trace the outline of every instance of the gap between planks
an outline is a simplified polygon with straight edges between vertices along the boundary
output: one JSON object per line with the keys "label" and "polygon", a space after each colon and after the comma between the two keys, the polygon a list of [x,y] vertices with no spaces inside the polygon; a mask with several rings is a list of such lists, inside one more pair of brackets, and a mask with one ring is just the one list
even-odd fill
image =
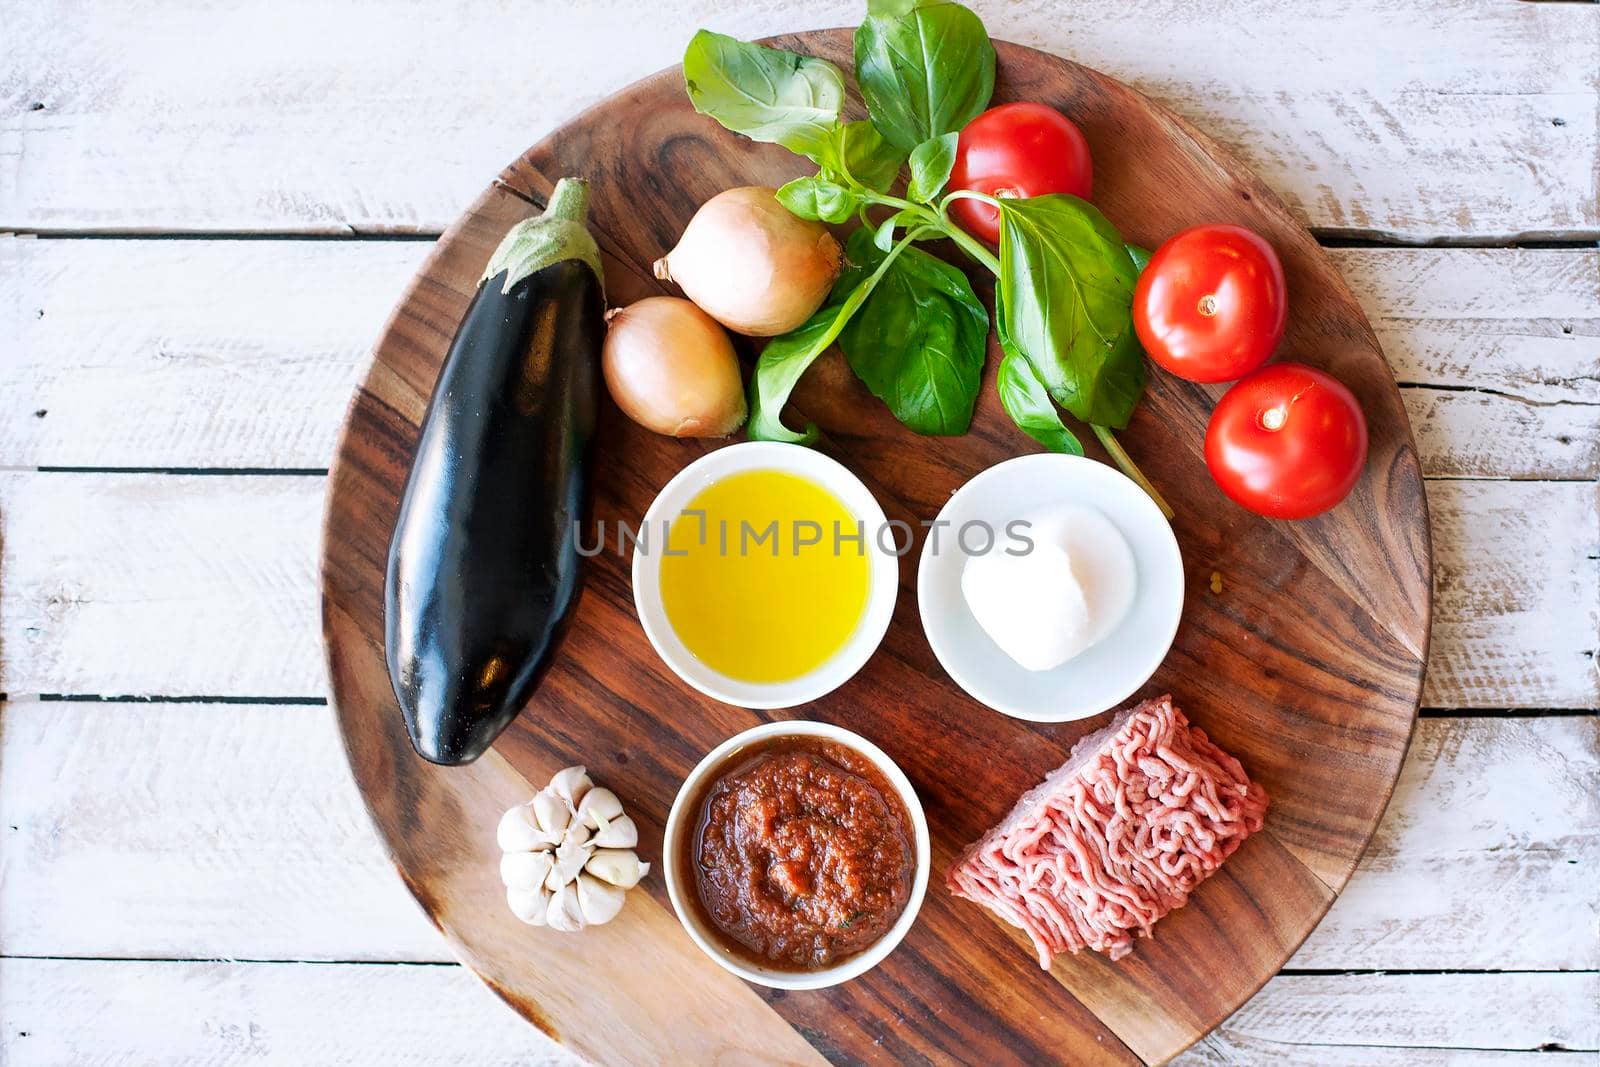
{"label": "gap between planks", "polygon": [[[457,960],[364,959],[341,959],[287,956],[271,957],[223,956],[156,956],[152,955],[118,956],[83,954],[40,954],[0,952],[0,960],[55,962],[180,964],[207,963],[251,965],[290,964],[313,967],[433,967],[446,968],[462,966]],[[1302,968],[1284,966],[1276,977],[1390,977],[1570,974],[1577,975],[1600,975],[1600,969],[1565,968]]]}

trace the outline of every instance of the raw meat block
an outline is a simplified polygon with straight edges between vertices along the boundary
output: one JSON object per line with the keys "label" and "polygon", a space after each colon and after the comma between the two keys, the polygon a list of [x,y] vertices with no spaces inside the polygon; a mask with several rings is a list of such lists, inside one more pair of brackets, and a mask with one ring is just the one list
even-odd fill
{"label": "raw meat block", "polygon": [[1268,801],[1262,788],[1249,780],[1238,761],[1217,747],[1164,696],[1118,713],[1110,725],[1078,742],[1067,762],[1022,797],[1007,817],[966,851],[947,876],[952,893],[985,906],[1029,935],[1046,970],[1055,955],[1088,947],[1118,960],[1132,951],[1133,935],[1149,936],[1152,925],[1170,911],[1183,906],[1191,892],[1262,825]]}

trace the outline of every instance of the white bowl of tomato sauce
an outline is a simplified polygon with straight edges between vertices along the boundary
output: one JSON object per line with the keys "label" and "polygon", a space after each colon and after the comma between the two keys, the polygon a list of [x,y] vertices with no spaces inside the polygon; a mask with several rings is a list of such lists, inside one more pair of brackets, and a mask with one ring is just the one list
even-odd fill
{"label": "white bowl of tomato sauce", "polygon": [[929,832],[921,803],[905,774],[879,747],[850,731],[823,722],[793,721],[762,725],[735,735],[711,751],[684,780],[666,823],[662,854],[669,897],[682,924],[698,946],[725,969],[755,984],[784,989],[814,989],[835,985],[859,976],[888,956],[912,927],[926,891],[930,864]]}

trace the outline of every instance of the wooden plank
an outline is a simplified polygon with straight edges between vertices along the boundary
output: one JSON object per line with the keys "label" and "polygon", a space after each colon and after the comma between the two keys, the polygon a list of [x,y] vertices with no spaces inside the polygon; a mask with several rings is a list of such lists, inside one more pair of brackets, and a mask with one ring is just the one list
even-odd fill
{"label": "wooden plank", "polygon": [[0,705],[0,810],[4,815],[5,864],[0,866],[0,947],[15,955],[322,960],[449,961],[454,959],[389,864],[354,786],[330,708],[314,706],[92,703],[22,701]]}
{"label": "wooden plank", "polygon": [[[16,955],[447,962],[451,953],[423,919],[384,856],[353,787],[328,709],[317,707],[13,701],[0,707],[0,798],[7,862],[0,870],[0,946]],[[1600,718],[1422,719],[1391,807],[1355,876],[1290,966],[1309,969],[1516,968],[1596,969],[1600,963],[1594,871],[1600,859]]]}
{"label": "wooden plank", "polygon": [[1600,254],[1587,250],[1344,250],[1335,253],[1342,271],[1368,313],[1402,389],[1426,473],[1431,476],[1538,478],[1594,478],[1600,475]]}
{"label": "wooden plank", "polygon": [[1600,859],[1600,716],[1557,718],[1425,718],[1418,722],[1406,763],[1383,820],[1356,873],[1331,910],[1288,966],[1305,969],[1600,969],[1600,893],[1594,878]]}
{"label": "wooden plank", "polygon": [[[316,546],[324,483],[321,477],[0,473],[0,691],[12,693],[271,696],[322,695],[325,679],[317,623]],[[1426,705],[1438,707],[1600,707],[1594,656],[1600,613],[1600,527],[1594,483],[1558,482],[1434,481],[1428,488],[1434,527],[1436,594]]]}
{"label": "wooden plank", "polygon": [[382,241],[347,243],[288,241],[64,241],[0,238],[0,333],[8,379],[0,418],[0,465],[239,467],[326,467],[334,438],[377,333],[430,244]]}
{"label": "wooden plank", "polygon": [[1600,1048],[1600,975],[1589,973],[1510,973],[1485,974],[1280,976],[1183,1059],[1185,1065],[1237,1065],[1295,1063],[1326,1065],[1397,1065],[1499,1061],[1502,1054],[1564,1051],[1590,1053]]}
{"label": "wooden plank", "polygon": [[[327,465],[348,399],[384,318],[431,245],[405,242],[219,241],[67,241],[0,238],[0,335],[15,339],[5,391],[0,397],[0,465],[319,468]],[[1600,477],[1600,253],[1591,250],[1335,249],[1330,252],[1371,319],[1402,388],[1427,475],[1574,479]]]}
{"label": "wooden plank", "polygon": [[3,473],[0,481],[0,692],[152,695],[321,696],[326,691],[318,617],[316,550],[324,478]]}
{"label": "wooden plank", "polygon": [[[161,962],[0,959],[0,1060],[23,1067],[39,1064],[120,1062],[464,1064],[570,1065],[578,1062],[507,1011],[458,967],[205,962]],[[1540,1047],[1591,1053],[1596,1047],[1594,1004],[1600,988],[1593,973],[1282,976],[1179,1062],[1185,1065],[1319,1064],[1331,1066],[1530,1062]]]}
{"label": "wooden plank", "polygon": [[1510,483],[1435,481],[1427,484],[1434,545],[1434,607],[1432,641],[1423,704],[1438,707],[1600,707],[1600,681],[1596,661],[1600,630],[1600,487],[1593,483]]}
{"label": "wooden plank", "polygon": [[[110,0],[78,6],[67,20],[52,6],[10,2],[4,9],[13,63],[0,91],[0,229],[325,232],[440,231],[504,163],[569,116],[632,80],[677,61],[691,28],[704,23],[744,37],[858,22],[857,0],[823,0],[800,13],[785,5],[719,5],[710,0],[667,0],[649,5],[497,2],[452,9],[447,19],[427,3],[365,0],[347,5],[153,2],[132,13]],[[1421,239],[1593,233],[1600,227],[1595,160],[1599,122],[1600,11],[1590,4],[1522,4],[1445,0],[1409,5],[1363,0],[1324,9],[1275,0],[1250,5],[1248,17],[1228,17],[1209,4],[1126,5],[1113,0],[1052,0],[1044,4],[987,6],[983,12],[993,35],[1053,51],[1115,74],[1150,93],[1234,148],[1308,223],[1331,232]],[[562,45],[529,53],[529,35]]]}
{"label": "wooden plank", "polygon": [[226,962],[137,962],[0,959],[0,1061],[19,1067],[33,1065],[125,1063],[283,1064],[333,1063],[407,1065],[460,1064],[476,1067],[576,1067],[581,1061],[504,1008],[470,973],[457,966],[258,964]]}

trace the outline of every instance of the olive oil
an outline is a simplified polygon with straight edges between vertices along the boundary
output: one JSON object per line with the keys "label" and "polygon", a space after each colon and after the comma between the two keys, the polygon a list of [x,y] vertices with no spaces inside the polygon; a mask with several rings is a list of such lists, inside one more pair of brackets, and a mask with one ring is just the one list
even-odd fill
{"label": "olive oil", "polygon": [[703,489],[670,524],[665,543],[651,548],[661,555],[660,588],[667,619],[687,649],[712,669],[729,678],[758,684],[796,679],[822,665],[844,647],[864,616],[869,590],[869,530],[827,489],[801,476],[775,470],[751,470],[727,476]]}

